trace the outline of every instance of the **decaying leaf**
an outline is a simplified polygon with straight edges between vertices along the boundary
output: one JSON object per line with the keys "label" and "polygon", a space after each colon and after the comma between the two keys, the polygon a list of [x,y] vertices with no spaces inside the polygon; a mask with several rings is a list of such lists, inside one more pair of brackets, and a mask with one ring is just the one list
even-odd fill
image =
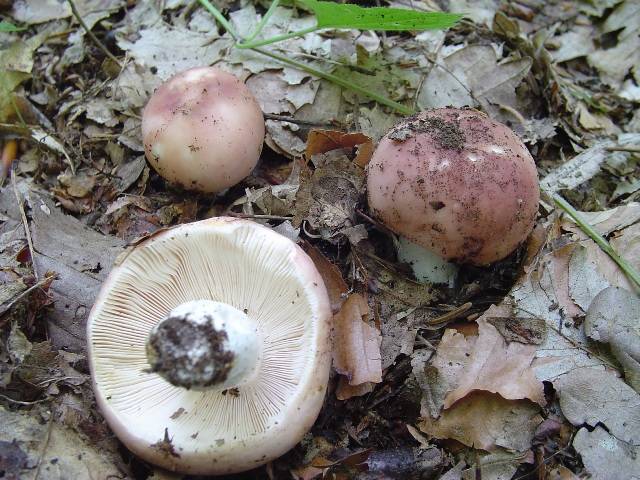
{"label": "decaying leaf", "polygon": [[627,479],[638,480],[640,469],[640,448],[637,444],[632,445],[617,438],[599,425],[592,431],[584,427],[578,431],[572,444],[581,457],[586,469],[590,473],[593,480]]}
{"label": "decaying leaf", "polygon": [[[84,327],[86,318],[102,283],[116,258],[123,251],[124,243],[115,237],[102,235],[82,224],[79,220],[64,214],[49,200],[33,193],[29,198],[32,220],[30,227],[36,252],[35,265],[39,272],[53,271],[59,274],[59,280],[53,283],[51,291],[54,307],[48,318],[50,337],[54,346],[82,352],[85,347],[85,338]],[[68,245],[74,245],[73,251],[68,249]]]}
{"label": "decaying leaf", "polygon": [[316,168],[308,179],[306,175],[301,176],[301,183],[296,198],[296,213],[292,223],[299,226],[304,219],[314,229],[318,230],[324,239],[331,240],[344,231],[356,225],[355,207],[364,189],[364,170],[347,157],[343,150],[334,150],[327,153],[315,155],[311,158]]}
{"label": "decaying leaf", "polygon": [[[478,328],[478,337],[466,337],[452,330],[446,330],[433,363],[455,388],[448,393],[444,400],[444,408],[450,408],[453,404],[474,391],[480,390],[499,394],[506,399],[528,399],[541,405],[546,404],[542,383],[536,379],[531,365],[537,346],[513,342],[507,343],[495,327],[487,322],[483,317],[477,320]],[[485,315],[493,315],[490,308]]]}
{"label": "decaying leaf", "polygon": [[630,74],[634,77],[637,83],[640,78],[638,67],[640,63],[640,49],[638,49],[638,36],[640,32],[640,8],[634,0],[628,0],[618,4],[611,14],[605,19],[601,34],[607,34],[613,32],[618,32],[616,45],[611,48],[599,49],[588,55],[589,63],[599,70],[604,81],[618,90],[621,89],[625,77]]}
{"label": "decaying leaf", "polygon": [[517,111],[519,107],[515,90],[531,67],[531,58],[521,58],[499,63],[495,49],[491,46],[474,45],[464,47],[439,60],[427,77],[418,96],[418,104],[423,108],[434,108],[448,106],[481,106],[495,117],[499,118],[504,113],[499,110],[504,107]]}
{"label": "decaying leaf", "polygon": [[[47,424],[40,424],[36,418],[9,411],[0,406],[0,437],[18,446],[22,452],[26,455],[27,459],[18,453],[12,468],[13,472],[21,468],[15,478],[25,478],[33,475],[35,466],[40,465],[40,477],[54,480],[64,480],[72,478],[86,478],[89,471],[96,478],[121,478],[123,473],[102,450],[88,444],[75,432],[51,421]],[[75,453],[70,456],[69,452]]]}
{"label": "decaying leaf", "polygon": [[498,395],[485,392],[475,392],[463,398],[451,408],[443,411],[439,419],[433,419],[429,416],[424,416],[418,427],[424,432],[437,438],[448,438],[456,440],[468,446],[489,451],[496,451],[500,447],[518,451],[529,450],[536,426],[543,420],[538,413],[539,408],[527,400],[507,400]]}
{"label": "decaying leaf", "polygon": [[640,393],[640,325],[638,321],[640,317],[640,301],[637,296],[623,289],[614,287],[609,287],[601,291],[595,298],[588,309],[585,321],[585,329],[587,336],[597,341],[609,344],[613,354],[623,367],[627,383]]}
{"label": "decaying leaf", "polygon": [[382,379],[380,348],[381,340],[380,331],[366,323],[370,316],[369,307],[366,300],[360,294],[354,293],[349,296],[342,306],[341,310],[334,316],[334,368],[348,379],[349,386],[357,386],[368,382],[379,383]]}
{"label": "decaying leaf", "polygon": [[599,424],[603,424],[613,436],[622,441],[635,445],[640,445],[640,395],[620,379],[613,372],[590,368],[571,371],[554,381],[554,386],[559,393],[560,406],[565,417],[575,426],[587,425],[594,427]]}
{"label": "decaying leaf", "polygon": [[594,177],[601,169],[602,164],[613,156],[624,157],[624,152],[610,152],[606,149],[617,145],[622,147],[636,145],[640,143],[640,134],[636,133],[627,133],[619,136],[617,141],[607,140],[598,143],[577,155],[569,161],[563,164],[551,172],[542,179],[540,183],[541,189],[551,193],[563,189],[572,189]]}

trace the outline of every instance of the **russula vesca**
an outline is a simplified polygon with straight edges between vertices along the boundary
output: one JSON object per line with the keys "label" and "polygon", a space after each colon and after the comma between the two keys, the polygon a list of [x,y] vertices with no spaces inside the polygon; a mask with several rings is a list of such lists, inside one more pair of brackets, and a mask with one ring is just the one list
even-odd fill
{"label": "russula vesca", "polygon": [[212,67],[200,67],[187,70],[172,77],[154,92],[143,111],[142,134],[146,157],[153,168],[165,179],[186,189],[208,192],[219,192],[236,184],[249,175],[258,162],[262,148],[265,131],[263,115],[260,106],[246,86],[233,75]]}
{"label": "russula vesca", "polygon": [[310,258],[294,242],[261,225],[245,220],[221,217],[180,226],[157,234],[132,249],[111,271],[90,314],[87,327],[88,355],[97,403],[111,428],[130,450],[147,461],[173,471],[192,474],[222,474],[253,469],[281,455],[293,447],[312,426],[323,403],[330,368],[330,304],[324,283]]}
{"label": "russula vesca", "polygon": [[512,130],[474,109],[448,107],[421,112],[401,122],[382,138],[367,168],[368,203],[373,213],[390,229],[447,260],[478,265],[486,265],[506,257],[527,237],[533,228],[539,201],[538,177],[534,160],[522,142]]}

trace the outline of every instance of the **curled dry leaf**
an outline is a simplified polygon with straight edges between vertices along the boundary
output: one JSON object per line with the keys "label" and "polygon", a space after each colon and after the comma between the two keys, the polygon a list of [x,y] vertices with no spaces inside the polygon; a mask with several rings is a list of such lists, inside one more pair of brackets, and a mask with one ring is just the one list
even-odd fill
{"label": "curled dry leaf", "polygon": [[371,138],[359,132],[347,133],[339,131],[325,130],[312,130],[309,134],[305,153],[308,158],[316,154],[323,153],[338,149],[353,148],[356,153],[354,161],[359,167],[365,167],[368,163],[373,153],[374,146]]}
{"label": "curled dry leaf", "polygon": [[369,325],[366,321],[369,317],[369,307],[367,301],[360,294],[354,293],[349,296],[338,313],[334,317],[334,347],[333,358],[336,371],[347,378],[349,386],[358,386],[368,382],[379,383],[382,379],[381,359],[380,352],[381,338],[380,333],[376,328]]}
{"label": "curled dry leaf", "polygon": [[437,420],[426,415],[419,424],[419,428],[424,432],[437,438],[447,438],[456,440],[468,446],[489,451],[496,451],[501,447],[518,451],[524,451],[530,448],[531,443],[536,427],[542,422],[542,417],[538,413],[540,408],[526,400],[507,400],[496,394],[479,391],[466,396],[449,409],[445,410]]}

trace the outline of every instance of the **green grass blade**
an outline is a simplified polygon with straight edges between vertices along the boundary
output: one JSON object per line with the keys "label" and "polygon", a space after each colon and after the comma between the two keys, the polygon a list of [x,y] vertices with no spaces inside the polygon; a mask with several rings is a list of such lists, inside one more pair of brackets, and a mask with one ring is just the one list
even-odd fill
{"label": "green grass blade", "polygon": [[436,12],[420,12],[411,10],[383,7],[372,7],[368,8],[350,4],[339,4],[331,2],[314,0],[296,0],[313,11],[317,19],[319,29],[324,28],[335,28],[369,30],[401,31],[412,30],[446,29],[454,25],[463,16],[459,14]]}
{"label": "green grass blade", "polygon": [[2,21],[0,21],[0,32],[15,32],[22,31],[26,29],[26,27],[19,27],[8,22]]}

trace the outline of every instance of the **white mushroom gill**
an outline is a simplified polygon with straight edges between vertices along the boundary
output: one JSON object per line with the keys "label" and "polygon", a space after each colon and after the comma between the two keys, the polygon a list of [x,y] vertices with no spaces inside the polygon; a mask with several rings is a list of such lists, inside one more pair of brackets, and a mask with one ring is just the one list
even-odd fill
{"label": "white mushroom gill", "polygon": [[[91,314],[88,327],[89,353],[95,387],[100,406],[114,431],[136,453],[149,459],[144,450],[165,438],[165,430],[175,449],[176,459],[160,455],[149,460],[171,469],[194,473],[215,473],[245,470],[232,464],[234,458],[245,458],[255,466],[283,453],[294,445],[310,425],[308,420],[301,420],[296,434],[283,433],[264,454],[252,459],[251,446],[264,443],[266,430],[280,429],[284,419],[295,416],[302,409],[311,409],[313,423],[324,398],[329,363],[328,334],[328,303],[323,283],[300,267],[301,250],[292,242],[266,228],[243,222],[217,222],[215,230],[185,225],[161,234],[133,250],[111,275]],[[151,371],[145,346],[152,330],[176,308],[194,301],[219,303],[235,310],[245,316],[260,345],[254,371],[249,367],[237,382],[224,382],[198,391],[175,386]],[[234,452],[229,445],[239,444]],[[201,459],[209,451],[208,461]]]}

